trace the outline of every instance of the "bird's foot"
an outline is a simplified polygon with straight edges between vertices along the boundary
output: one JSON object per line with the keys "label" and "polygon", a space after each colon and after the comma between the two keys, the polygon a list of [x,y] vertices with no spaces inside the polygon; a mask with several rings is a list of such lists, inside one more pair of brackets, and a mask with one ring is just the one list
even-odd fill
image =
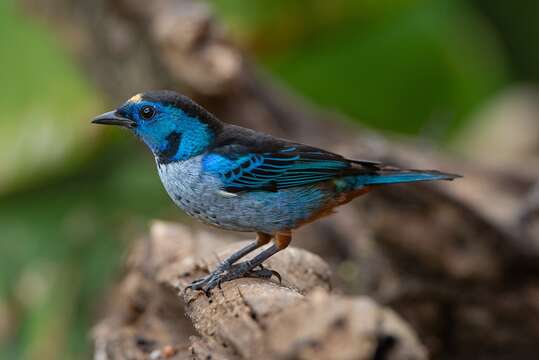
{"label": "bird's foot", "polygon": [[225,262],[220,263],[218,267],[211,273],[205,277],[196,280],[190,283],[184,290],[185,291],[189,289],[194,290],[199,290],[204,291],[208,296],[208,291],[216,285],[214,285],[209,289],[206,287],[211,284],[219,284],[219,279],[223,274],[226,271],[231,267],[231,264],[225,261]]}
{"label": "bird's foot", "polygon": [[[203,291],[207,297],[211,297],[211,291],[216,287],[221,288],[221,284],[225,282],[244,277],[269,279],[273,276],[275,276],[281,284],[281,277],[279,273],[273,270],[265,268],[261,264],[253,266],[249,261],[246,261],[233,266],[228,266],[228,268],[224,269],[220,266],[212,273],[202,279],[196,280],[187,286],[185,290],[190,289]],[[254,269],[258,267],[260,269]]]}
{"label": "bird's foot", "polygon": [[280,274],[276,271],[271,269],[265,268],[261,263],[254,268],[258,267],[261,269],[257,270],[252,269],[244,275],[244,277],[263,278],[271,279],[272,275],[273,277],[274,275],[279,282],[280,285],[282,282],[282,278]]}

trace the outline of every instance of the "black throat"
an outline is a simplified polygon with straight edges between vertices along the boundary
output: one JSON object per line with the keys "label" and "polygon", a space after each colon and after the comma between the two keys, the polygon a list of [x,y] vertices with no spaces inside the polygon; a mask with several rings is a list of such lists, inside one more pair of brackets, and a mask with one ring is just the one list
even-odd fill
{"label": "black throat", "polygon": [[182,135],[180,132],[174,131],[169,134],[166,138],[167,142],[167,145],[165,149],[161,150],[157,153],[157,159],[160,164],[166,164],[174,161],[174,157],[178,152],[181,141]]}

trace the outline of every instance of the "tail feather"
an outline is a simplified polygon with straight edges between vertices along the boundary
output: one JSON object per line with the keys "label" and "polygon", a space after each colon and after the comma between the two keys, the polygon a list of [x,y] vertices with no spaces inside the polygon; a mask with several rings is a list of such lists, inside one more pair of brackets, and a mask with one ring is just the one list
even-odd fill
{"label": "tail feather", "polygon": [[441,172],[434,170],[386,170],[377,174],[367,175],[358,175],[357,177],[358,185],[364,186],[367,185],[376,185],[391,184],[412,182],[444,180],[452,180],[461,177],[460,175]]}

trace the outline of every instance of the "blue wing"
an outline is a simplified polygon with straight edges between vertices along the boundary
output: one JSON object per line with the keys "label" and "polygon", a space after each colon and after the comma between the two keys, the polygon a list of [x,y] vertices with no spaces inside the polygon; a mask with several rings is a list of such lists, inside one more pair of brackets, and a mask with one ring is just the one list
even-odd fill
{"label": "blue wing", "polygon": [[[318,149],[299,144],[295,146],[289,146],[267,152],[256,153],[251,151],[246,153],[244,148],[233,145],[216,153],[208,154],[204,160],[205,169],[218,174],[223,184],[224,190],[231,192],[252,191],[256,190],[271,191],[309,185],[333,179],[344,175],[357,173],[358,167],[353,165],[359,163],[344,158],[338,155]],[[368,162],[363,162],[367,164],[375,164]]]}
{"label": "blue wing", "polygon": [[246,191],[276,191],[289,188],[311,185],[346,176],[353,176],[353,187],[428,180],[450,180],[459,176],[431,170],[421,170],[401,169],[370,161],[347,159],[340,155],[317,148],[277,138],[248,129],[232,125],[226,125],[216,138],[213,146],[203,158],[202,166],[204,170],[219,177],[223,190],[234,193]]}

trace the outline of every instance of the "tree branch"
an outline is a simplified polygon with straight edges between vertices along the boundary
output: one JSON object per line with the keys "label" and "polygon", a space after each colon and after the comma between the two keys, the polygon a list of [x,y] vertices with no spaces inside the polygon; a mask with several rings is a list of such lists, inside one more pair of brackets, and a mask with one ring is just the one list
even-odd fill
{"label": "tree branch", "polygon": [[[200,292],[182,290],[190,281],[207,274],[209,265],[212,269],[218,260],[212,250],[224,242],[210,234],[191,231],[183,226],[156,222],[152,227],[149,239],[138,244],[132,254],[127,274],[109,307],[108,316],[94,331],[96,358],[167,358],[167,353],[180,358],[207,359],[207,355],[220,359],[251,359],[255,358],[274,359],[292,358],[303,359],[382,359],[425,359],[426,352],[408,326],[391,311],[382,307],[366,297],[350,297],[333,295],[329,291],[329,267],[319,257],[300,249],[290,248],[270,259],[267,265],[283,275],[283,284],[259,279],[241,279],[226,283],[209,298]],[[235,243],[226,247],[217,257],[222,258],[242,245]],[[192,325],[182,317],[183,312],[190,318]],[[193,327],[200,336],[193,337]]]}

